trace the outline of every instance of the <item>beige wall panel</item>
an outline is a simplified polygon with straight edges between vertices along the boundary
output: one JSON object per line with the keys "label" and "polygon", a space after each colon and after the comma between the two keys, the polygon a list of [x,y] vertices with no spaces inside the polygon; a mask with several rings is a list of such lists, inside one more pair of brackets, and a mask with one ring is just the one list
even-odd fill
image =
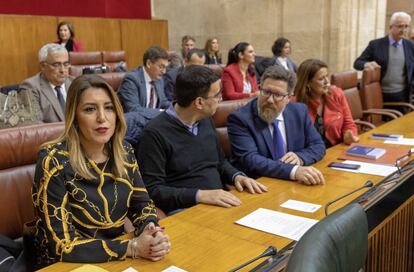
{"label": "beige wall panel", "polygon": [[352,69],[352,63],[372,39],[384,36],[384,22],[386,14],[386,0],[260,0],[256,1],[242,0],[182,0],[178,1],[162,0],[153,0],[153,17],[159,19],[167,19],[169,24],[169,38],[171,49],[179,50],[182,36],[186,34],[192,34],[197,40],[197,46],[203,48],[206,38],[217,35],[225,60],[229,48],[239,41],[247,41],[252,43],[258,55],[271,56],[270,48],[276,38],[282,35],[292,41],[292,59],[298,64],[308,58],[319,58],[327,62],[332,72]]}
{"label": "beige wall panel", "polygon": [[0,58],[0,86],[12,84],[18,84],[26,78],[33,75],[39,71],[38,60],[37,53],[41,46],[47,43],[55,40],[56,17],[49,17],[1,15],[0,18],[0,45],[1,43]]}
{"label": "beige wall panel", "polygon": [[121,50],[122,47],[121,42],[120,19],[89,18],[70,17],[58,17],[59,22],[64,21],[68,21],[72,23],[74,27],[75,31],[75,39],[78,39],[82,44],[85,51],[110,51]]}
{"label": "beige wall panel", "polygon": [[121,31],[122,35],[121,37],[123,49],[127,52],[127,60],[129,69],[133,69],[137,66],[142,65],[143,54],[148,47],[155,45],[161,46],[163,48],[168,49],[168,22],[164,20],[121,20]]}

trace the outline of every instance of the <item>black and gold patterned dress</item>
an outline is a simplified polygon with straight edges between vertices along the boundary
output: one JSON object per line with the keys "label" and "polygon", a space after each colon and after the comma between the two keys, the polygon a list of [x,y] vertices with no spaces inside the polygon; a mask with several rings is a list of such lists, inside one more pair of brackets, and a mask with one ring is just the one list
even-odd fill
{"label": "black and gold patterned dress", "polygon": [[128,241],[115,239],[124,233],[124,221],[126,217],[131,219],[138,235],[150,221],[157,223],[157,218],[154,204],[149,197],[142,181],[132,147],[128,143],[123,144],[128,153],[128,162],[125,166],[128,172],[128,178],[115,177],[111,172],[112,158],[103,163],[95,163],[89,159],[88,166],[96,179],[92,180],[87,180],[76,174],[70,164],[64,142],[47,146],[40,151],[36,167],[32,196],[38,218],[36,225],[36,231],[34,241],[37,268],[59,261],[74,262],[86,262],[91,263],[125,259]]}

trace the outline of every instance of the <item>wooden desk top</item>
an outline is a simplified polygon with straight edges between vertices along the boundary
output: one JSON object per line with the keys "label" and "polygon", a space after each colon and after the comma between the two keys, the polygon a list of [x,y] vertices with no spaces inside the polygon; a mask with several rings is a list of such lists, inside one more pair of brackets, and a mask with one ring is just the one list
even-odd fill
{"label": "wooden desk top", "polygon": [[[131,266],[140,271],[160,271],[172,265],[177,266],[188,271],[226,271],[258,255],[271,245],[281,249],[288,245],[291,240],[238,225],[233,222],[261,207],[300,216],[316,219],[321,219],[325,216],[323,207],[314,213],[306,213],[279,207],[282,203],[290,199],[299,200],[317,204],[324,205],[335,198],[363,185],[368,180],[372,180],[376,185],[383,177],[364,174],[357,174],[348,172],[333,170],[327,167],[330,162],[337,161],[339,156],[348,146],[341,144],[329,149],[324,159],[314,165],[323,172],[327,184],[319,186],[307,186],[290,181],[266,178],[258,179],[268,187],[269,192],[264,194],[250,194],[231,191],[243,201],[241,206],[228,209],[200,204],[175,215],[162,220],[160,224],[166,227],[166,233],[170,236],[172,244],[172,250],[166,258],[158,262],[152,262],[144,260],[135,260],[127,259],[126,261],[105,263],[97,265],[110,271],[121,271]],[[368,139],[373,132],[402,134],[406,137],[414,137],[414,112],[397,119],[360,136],[360,143],[379,145],[385,145],[380,141]],[[80,266],[81,264],[57,263],[41,271],[69,271]],[[345,205],[366,191],[362,190],[331,206],[329,210],[331,212]],[[250,268],[258,264],[254,263]]]}

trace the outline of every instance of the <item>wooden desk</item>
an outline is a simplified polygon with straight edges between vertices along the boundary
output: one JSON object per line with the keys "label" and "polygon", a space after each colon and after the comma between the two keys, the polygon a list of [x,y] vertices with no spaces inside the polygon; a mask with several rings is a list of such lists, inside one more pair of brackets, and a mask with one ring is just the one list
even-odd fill
{"label": "wooden desk", "polygon": [[[175,265],[188,271],[226,271],[258,255],[271,245],[281,249],[293,241],[288,239],[240,226],[233,222],[261,207],[315,219],[320,219],[324,217],[323,208],[312,214],[280,208],[280,204],[289,199],[294,199],[324,205],[331,200],[361,186],[368,180],[372,180],[377,185],[383,178],[379,176],[365,175],[333,170],[326,166],[333,161],[348,147],[344,145],[338,145],[329,149],[324,159],[315,165],[325,176],[327,183],[322,186],[307,186],[289,181],[266,178],[259,179],[269,188],[269,193],[252,195],[247,193],[232,192],[243,201],[241,206],[227,209],[218,207],[203,205],[198,205],[161,221],[161,225],[166,226],[166,233],[170,236],[172,244],[172,251],[166,258],[158,262],[128,259],[122,262],[111,262],[97,265],[110,271],[121,271],[131,266],[140,271],[161,271],[171,265]],[[376,226],[371,226],[371,231],[369,237],[369,256],[367,262],[367,271],[409,271],[413,266],[414,259],[412,253],[414,249],[414,198],[412,194],[407,200]],[[403,134],[407,137],[414,137],[414,112],[360,136],[362,143],[369,143],[381,146],[381,142],[370,140],[369,135],[373,132],[394,133]],[[57,263],[41,271],[70,271],[81,264]],[[345,205],[365,192],[362,190],[338,202],[330,207],[330,213]],[[259,263],[256,263],[247,267],[244,271],[251,269]]]}

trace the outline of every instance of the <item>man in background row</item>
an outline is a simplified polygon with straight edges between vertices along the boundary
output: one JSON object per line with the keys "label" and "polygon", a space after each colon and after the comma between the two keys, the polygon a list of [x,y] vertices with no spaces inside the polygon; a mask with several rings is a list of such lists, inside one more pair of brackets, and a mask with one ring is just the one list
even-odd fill
{"label": "man in background row", "polygon": [[[178,68],[173,68],[168,70],[163,76],[165,88],[165,94],[167,98],[169,101],[173,101],[173,95],[176,79],[178,73],[184,69],[184,67],[176,67]],[[205,62],[205,54],[203,50],[195,48],[189,50],[186,56],[185,61],[185,66],[194,65],[203,65]]]}
{"label": "man in background row", "polygon": [[141,112],[146,113],[157,112],[161,109],[169,108],[170,103],[165,96],[164,91],[164,82],[162,77],[165,72],[168,65],[168,55],[165,50],[157,46],[154,46],[147,49],[143,57],[143,65],[128,73],[122,81],[118,91],[118,95],[122,104],[123,108],[125,112]]}
{"label": "man in background row", "polygon": [[73,79],[69,74],[70,65],[68,52],[64,46],[57,44],[45,44],[39,51],[38,56],[40,64],[40,72],[34,76],[23,81],[18,88],[23,89],[31,89],[36,100],[39,105],[41,115],[39,119],[46,123],[65,121],[64,113],[66,97],[67,92]]}
{"label": "man in background row", "polygon": [[195,38],[189,35],[186,35],[182,37],[181,51],[181,55],[182,59],[185,59],[187,55],[188,51],[196,47],[196,42]]}

